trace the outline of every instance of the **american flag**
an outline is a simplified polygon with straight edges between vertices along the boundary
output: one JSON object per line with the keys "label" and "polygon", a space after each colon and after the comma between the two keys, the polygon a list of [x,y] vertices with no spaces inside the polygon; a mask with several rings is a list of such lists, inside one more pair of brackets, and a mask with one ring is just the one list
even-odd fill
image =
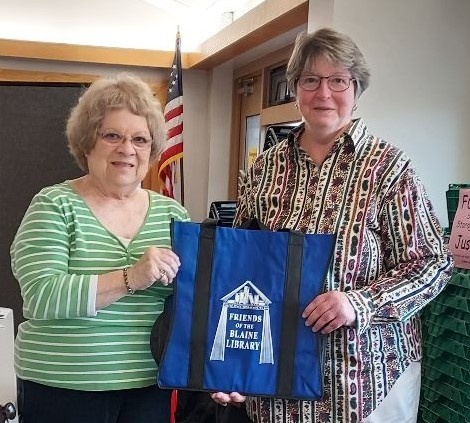
{"label": "american flag", "polygon": [[175,54],[171,70],[166,103],[164,110],[165,126],[167,139],[164,150],[161,155],[158,164],[158,174],[162,184],[162,191],[164,195],[176,199],[182,204],[184,203],[183,172],[183,100],[182,73],[180,43],[180,35],[178,31],[176,39],[176,45]]}

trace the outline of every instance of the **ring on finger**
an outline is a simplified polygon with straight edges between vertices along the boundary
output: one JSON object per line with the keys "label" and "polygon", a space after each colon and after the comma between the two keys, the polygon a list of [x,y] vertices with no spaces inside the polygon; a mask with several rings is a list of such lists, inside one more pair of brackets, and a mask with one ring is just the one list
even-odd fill
{"label": "ring on finger", "polygon": [[164,277],[168,274],[167,273],[165,270],[161,269],[159,271],[160,276],[158,280],[161,281],[163,277]]}

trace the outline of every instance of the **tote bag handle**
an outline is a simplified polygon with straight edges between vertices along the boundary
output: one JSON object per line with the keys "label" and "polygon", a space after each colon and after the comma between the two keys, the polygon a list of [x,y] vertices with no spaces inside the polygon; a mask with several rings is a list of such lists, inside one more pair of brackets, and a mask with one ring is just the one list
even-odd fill
{"label": "tote bag handle", "polygon": [[[257,230],[271,230],[257,218],[250,218],[245,220],[236,228],[242,229]],[[207,218],[200,224],[213,227],[211,226],[223,226],[222,221],[217,219]]]}

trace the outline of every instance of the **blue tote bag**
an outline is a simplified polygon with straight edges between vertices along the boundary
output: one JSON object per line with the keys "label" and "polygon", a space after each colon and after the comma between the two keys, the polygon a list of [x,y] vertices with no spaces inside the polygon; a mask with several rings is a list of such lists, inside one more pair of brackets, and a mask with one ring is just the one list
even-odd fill
{"label": "blue tote bag", "polygon": [[303,234],[291,231],[252,230],[217,226],[215,221],[206,221],[201,224],[174,221],[171,227],[173,251],[180,257],[181,265],[176,278],[169,333],[159,368],[158,385],[163,388],[233,392],[253,395],[315,400],[321,398],[323,391],[323,335],[311,331],[301,316],[303,309],[322,291],[334,244],[334,234]]}

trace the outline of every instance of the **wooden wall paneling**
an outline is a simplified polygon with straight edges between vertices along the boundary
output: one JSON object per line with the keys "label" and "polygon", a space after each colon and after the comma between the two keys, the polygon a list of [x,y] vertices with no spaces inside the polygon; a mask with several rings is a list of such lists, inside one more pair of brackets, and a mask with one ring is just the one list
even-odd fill
{"label": "wooden wall paneling", "polygon": [[[161,183],[158,174],[158,160],[151,165],[147,174],[142,183],[143,188],[152,190],[158,192],[160,192]],[[162,112],[164,108],[167,96],[168,88],[168,81],[163,81],[158,83],[150,84],[153,92],[155,96],[158,100],[162,107]]]}
{"label": "wooden wall paneling", "polygon": [[248,152],[246,150],[246,136],[247,134],[246,129],[247,119],[250,117],[259,115],[260,113],[262,102],[262,73],[256,73],[241,79],[241,81],[246,80],[251,81],[252,87],[252,91],[245,94],[238,94],[240,101],[240,119],[239,124],[240,128],[239,145],[239,167],[245,169]]}
{"label": "wooden wall paneling", "polygon": [[241,104],[241,100],[238,91],[239,82],[238,79],[234,79],[232,88],[233,92],[232,97],[233,101],[231,121],[230,150],[230,158],[228,195],[230,200],[236,200],[238,192],[238,171],[240,168],[240,145],[239,141],[240,137]]}
{"label": "wooden wall paneling", "polygon": [[241,95],[237,93],[239,81],[256,75],[260,84],[262,84],[261,91],[261,97],[259,103],[250,105],[250,114],[260,114],[260,122],[261,128],[274,124],[297,121],[301,119],[300,115],[293,102],[286,103],[270,107],[266,107],[268,94],[268,89],[269,79],[268,74],[270,69],[286,63],[292,51],[293,45],[289,45],[266,55],[234,70],[234,85],[232,122],[230,160],[231,166],[229,172],[229,195],[233,200],[237,195],[237,185],[239,169],[243,167],[244,147],[242,142],[244,131],[243,124],[244,126],[246,112],[243,111],[243,99]]}

